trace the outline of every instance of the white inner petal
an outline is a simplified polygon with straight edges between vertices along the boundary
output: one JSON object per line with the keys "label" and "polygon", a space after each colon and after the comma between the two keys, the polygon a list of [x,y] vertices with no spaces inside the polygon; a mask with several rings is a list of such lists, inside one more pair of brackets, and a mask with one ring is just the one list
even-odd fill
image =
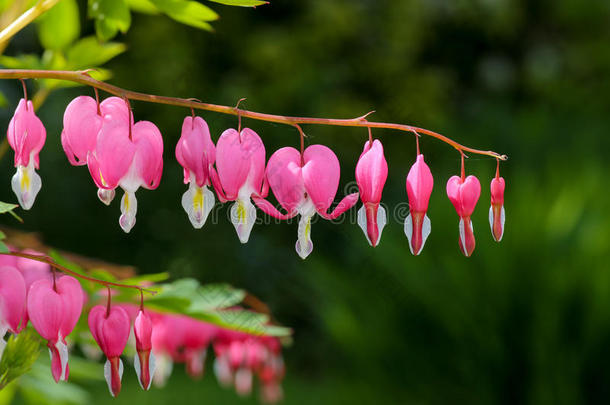
{"label": "white inner petal", "polygon": [[115,190],[113,189],[108,190],[102,188],[98,188],[97,195],[100,201],[106,205],[109,206],[115,196]]}
{"label": "white inner petal", "polygon": [[412,241],[413,227],[412,217],[410,213],[406,218],[404,222],[404,231],[408,239],[409,243],[409,248],[412,254],[414,254],[411,239]]}
{"label": "white inner petal", "polygon": [[373,246],[368,235],[367,226],[366,214],[366,210],[364,205],[362,205],[357,214],[357,222],[360,227],[364,233],[365,236],[369,244],[369,245]]}
{"label": "white inner petal", "polygon": [[421,247],[418,253],[417,254],[421,253],[421,249],[422,251],[427,239],[431,232],[431,222],[428,216],[425,213],[422,228],[422,242]]}
{"label": "white inner petal", "polygon": [[136,220],[137,206],[137,200],[134,192],[129,191],[125,191],[123,196],[121,200],[121,210],[122,214],[119,219],[119,223],[124,232],[129,233],[135,224]]}
{"label": "white inner petal", "polygon": [[312,216],[308,215],[306,216],[301,216],[299,221],[298,228],[298,238],[295,247],[298,254],[303,260],[312,252],[313,248],[313,243],[311,240],[311,222]]}
{"label": "white inner petal", "polygon": [[68,349],[67,345],[63,343],[61,333],[59,339],[55,346],[57,349],[59,354],[61,367],[60,381],[67,381],[67,375],[66,375],[68,363]]}
{"label": "white inner petal", "polygon": [[377,219],[378,233],[378,237],[377,244],[379,244],[381,238],[382,232],[387,222],[387,218],[385,209],[380,205],[379,207],[378,205]]}
{"label": "white inner petal", "polygon": [[36,172],[34,168],[34,160],[32,156],[30,156],[30,160],[28,166],[18,166],[15,174],[12,178],[11,183],[12,189],[16,196],[20,205],[24,210],[28,210],[32,207],[36,197],[41,188],[42,184],[40,176]]}
{"label": "white inner petal", "polygon": [[249,369],[244,367],[237,370],[235,377],[235,388],[237,393],[242,396],[250,394],[252,387],[252,371]]}
{"label": "white inner petal", "polygon": [[233,380],[231,371],[229,363],[226,356],[215,357],[214,366],[214,372],[218,381],[221,386],[226,387],[230,386]]}
{"label": "white inner petal", "polygon": [[188,190],[182,195],[182,206],[187,214],[191,223],[195,229],[199,229],[204,225],[210,212],[213,208],[215,203],[215,198],[213,193],[206,186],[198,187],[194,181],[190,182]]}
{"label": "white inner petal", "polygon": [[241,243],[246,243],[248,242],[251,231],[256,220],[256,208],[251,202],[249,197],[243,198],[240,196],[234,204],[232,205],[230,213],[231,221],[235,228]]}

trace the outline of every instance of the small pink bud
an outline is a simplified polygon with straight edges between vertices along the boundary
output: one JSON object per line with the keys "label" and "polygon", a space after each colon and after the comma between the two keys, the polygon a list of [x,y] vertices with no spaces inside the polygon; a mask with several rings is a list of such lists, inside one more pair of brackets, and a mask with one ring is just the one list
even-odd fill
{"label": "small pink bud", "polygon": [[39,169],[39,154],[44,145],[46,138],[46,131],[40,119],[36,116],[32,102],[21,99],[15,112],[9,123],[7,134],[8,143],[15,152],[14,163],[17,170],[11,181],[12,189],[16,195],[21,206],[25,210],[29,210],[32,206],[42,184],[40,176],[36,173],[35,169]]}
{"label": "small pink bud", "polygon": [[458,176],[452,176],[449,180],[446,188],[448,197],[454,206],[460,218],[459,227],[460,235],[459,244],[463,254],[467,257],[471,255],[475,248],[475,241],[472,222],[470,217],[473,212],[480,195],[481,188],[479,180],[474,176],[470,175],[464,180]]}
{"label": "small pink bud", "polygon": [[387,221],[385,209],[380,204],[383,188],[387,178],[388,168],[384,153],[382,143],[378,140],[374,140],[372,145],[367,141],[357,164],[355,175],[363,205],[358,212],[358,223],[368,240],[370,245],[374,247],[378,244],[383,229]]}
{"label": "small pink bud", "polygon": [[56,382],[67,380],[69,374],[68,359],[68,350],[65,338],[71,333],[79,319],[83,307],[84,295],[80,283],[74,278],[70,276],[63,276],[56,279],[55,283],[51,280],[43,278],[33,282],[27,294],[27,307],[28,315],[33,326],[42,337],[47,340],[52,360],[51,364],[53,376]]}
{"label": "small pink bud", "polygon": [[491,205],[489,213],[489,217],[490,225],[493,237],[496,242],[500,242],[503,236],[505,220],[504,200],[505,180],[501,177],[495,177],[491,182],[490,188],[491,192]]}
{"label": "small pink bud", "polygon": [[418,154],[416,161],[412,166],[407,176],[406,185],[410,208],[410,213],[405,220],[404,227],[404,231],[409,241],[409,246],[412,254],[419,255],[431,231],[431,222],[426,214],[433,186],[433,178],[430,170],[425,162],[423,154]]}
{"label": "small pink bud", "polygon": [[152,381],[156,365],[155,356],[151,351],[152,347],[152,333],[153,327],[151,319],[144,311],[140,310],[137,315],[134,324],[134,333],[136,341],[136,348],[137,352],[134,358],[134,365],[140,385],[144,390],[148,390]]}
{"label": "small pink bud", "polygon": [[107,306],[97,305],[92,308],[89,314],[88,323],[91,332],[95,340],[108,359],[104,366],[104,374],[111,395],[115,397],[120,393],[121,387],[121,380],[123,372],[123,364],[120,357],[127,343],[130,332],[130,321],[129,316],[125,310],[119,306],[115,306],[111,307],[109,312]]}

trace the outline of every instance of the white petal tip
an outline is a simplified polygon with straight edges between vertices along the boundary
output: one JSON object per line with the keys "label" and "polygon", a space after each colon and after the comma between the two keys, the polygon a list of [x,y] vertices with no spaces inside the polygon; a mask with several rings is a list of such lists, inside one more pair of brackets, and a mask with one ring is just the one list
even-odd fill
{"label": "white petal tip", "polygon": [[30,158],[30,162],[27,167],[23,166],[18,166],[15,174],[12,178],[11,183],[12,189],[15,194],[22,209],[29,210],[33,205],[37,195],[41,189],[42,184],[40,176],[36,172],[33,165],[34,160]]}
{"label": "white petal tip", "polygon": [[256,208],[251,202],[249,197],[246,199],[239,198],[232,206],[230,212],[230,217],[241,243],[244,244],[248,242],[253,226],[256,220]]}
{"label": "white petal tip", "polygon": [[113,189],[108,190],[106,189],[99,188],[97,192],[98,199],[104,204],[107,206],[109,206],[113,200],[115,196],[115,190]]}

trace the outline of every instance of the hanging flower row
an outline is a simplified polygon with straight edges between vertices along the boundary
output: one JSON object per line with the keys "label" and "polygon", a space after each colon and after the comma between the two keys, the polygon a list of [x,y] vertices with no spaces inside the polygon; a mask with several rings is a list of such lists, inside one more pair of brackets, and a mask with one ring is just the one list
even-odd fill
{"label": "hanging flower row", "polygon": [[[207,123],[193,113],[184,119],[180,138],[176,146],[175,155],[184,172],[184,182],[189,187],[182,197],[182,205],[194,227],[201,228],[215,204],[215,195],[221,203],[234,202],[230,209],[230,219],[242,244],[248,241],[257,216],[256,207],[268,215],[284,220],[299,216],[296,251],[303,260],[312,252],[311,227],[312,219],[316,214],[327,220],[335,219],[355,205],[359,199],[363,202],[357,216],[358,222],[371,246],[377,246],[388,217],[380,203],[388,172],[388,167],[381,142],[370,135],[356,166],[355,177],[360,192],[347,195],[329,212],[337,193],[340,177],[340,163],[334,152],[324,145],[312,145],[300,151],[291,147],[284,147],[273,153],[267,162],[263,140],[250,128],[227,129],[220,136],[216,144],[212,141]],[[113,200],[117,187],[122,188],[120,227],[128,233],[135,225],[137,208],[136,192],[139,188],[154,189],[159,185],[163,167],[163,141],[160,131],[153,123],[146,121],[135,122],[127,99],[110,97],[101,102],[88,96],[79,96],[67,106],[63,120],[62,145],[70,163],[75,166],[86,165],[97,187],[99,200],[108,205]],[[38,155],[45,141],[45,128],[34,113],[32,103],[22,98],[9,124],[8,140],[15,153],[16,172],[11,183],[22,207],[29,210],[41,186],[41,179],[35,171],[39,166]],[[419,150],[419,141],[416,159],[406,178],[406,189],[411,210],[403,225],[412,254],[419,255],[431,231],[431,222],[427,215],[428,203],[433,187],[433,177]],[[476,247],[471,216],[480,196],[481,188],[479,180],[474,176],[465,177],[462,150],[462,174],[449,179],[445,190],[459,217],[459,246],[464,256],[470,256]],[[501,241],[504,230],[504,179],[499,177],[499,159],[496,175],[491,184],[491,203],[489,220],[494,240]],[[283,212],[267,200],[270,188]]]}
{"label": "hanging flower row", "polygon": [[[88,325],[95,342],[107,359],[104,365],[104,375],[111,395],[116,396],[120,392],[124,367],[121,357],[132,335],[134,339],[135,353],[133,364],[140,386],[147,391],[154,380],[157,385],[163,385],[171,373],[173,363],[186,363],[188,373],[193,377],[203,376],[205,358],[208,347],[212,346],[216,355],[214,371],[220,384],[224,386],[233,385],[240,396],[250,394],[253,384],[253,376],[259,376],[262,399],[267,402],[277,402],[282,396],[281,382],[285,372],[278,338],[262,335],[256,335],[223,328],[182,315],[164,314],[144,309],[143,300],[140,306],[126,303],[111,303],[113,292],[108,288],[106,305],[94,305],[88,313]],[[77,279],[69,275],[56,274],[49,264],[22,257],[2,254],[0,260],[0,359],[6,346],[4,337],[7,332],[18,334],[27,327],[28,323],[46,340],[51,359],[51,372],[56,382],[67,381],[69,376],[69,344],[67,340],[75,327],[88,300]],[[35,251],[24,250],[27,255],[38,255]],[[96,351],[82,350],[94,356]]]}

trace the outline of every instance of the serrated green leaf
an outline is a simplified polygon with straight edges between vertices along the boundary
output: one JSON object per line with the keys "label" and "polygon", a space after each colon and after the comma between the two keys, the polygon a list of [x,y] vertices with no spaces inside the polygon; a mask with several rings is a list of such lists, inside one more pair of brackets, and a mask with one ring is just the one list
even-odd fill
{"label": "serrated green leaf", "polygon": [[0,362],[0,388],[5,386],[13,380],[29,371],[40,354],[41,339],[32,327],[27,328],[18,335],[11,335],[8,340]]}
{"label": "serrated green leaf", "polygon": [[115,42],[101,43],[95,36],[90,36],[81,39],[77,42],[68,50],[66,59],[70,69],[77,70],[102,65],[126,50],[126,45]]}
{"label": "serrated green leaf", "polygon": [[269,3],[268,1],[252,0],[208,0],[210,1],[221,4],[233,6],[250,7],[254,7],[266,4],[270,4]]}
{"label": "serrated green leaf", "polygon": [[95,20],[95,26],[97,35],[101,40],[106,41],[114,37],[119,31],[125,33],[129,29],[131,22],[131,15],[126,0],[89,0],[89,16]]}
{"label": "serrated green leaf", "polygon": [[80,23],[78,5],[76,0],[60,0],[57,4],[39,18],[38,31],[40,40],[42,45],[45,49],[60,50],[67,48],[71,43],[79,37],[80,33]]}
{"label": "serrated green leaf", "polygon": [[207,23],[218,19],[218,14],[208,7],[196,1],[180,0],[151,0],[154,5],[171,18],[181,23],[205,30],[212,30],[211,24]]}
{"label": "serrated green leaf", "polygon": [[236,289],[227,284],[211,284],[200,287],[194,300],[191,306],[191,311],[208,311],[231,307],[240,303],[245,298],[245,292],[242,290]]}

